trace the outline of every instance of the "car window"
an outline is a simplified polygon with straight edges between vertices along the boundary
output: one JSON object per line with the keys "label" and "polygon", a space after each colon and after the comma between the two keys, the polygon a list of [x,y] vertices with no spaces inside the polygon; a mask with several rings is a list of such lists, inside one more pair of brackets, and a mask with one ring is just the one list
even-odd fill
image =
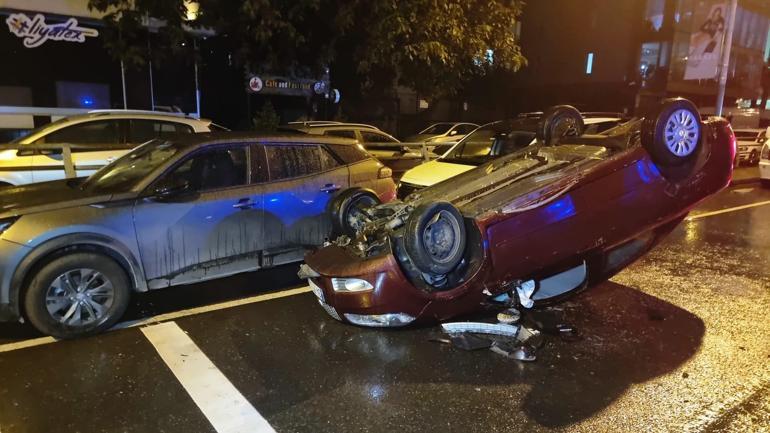
{"label": "car window", "polygon": [[137,144],[142,143],[157,138],[168,138],[174,135],[182,133],[186,134],[190,134],[194,132],[193,128],[188,125],[178,122],[162,121],[147,119],[133,119],[130,121],[129,138],[129,142]]}
{"label": "car window", "polygon": [[292,178],[308,175],[321,171],[320,147],[316,145],[266,145],[265,147],[269,173],[271,180],[276,180]]}
{"label": "car window", "polygon": [[397,141],[388,135],[374,132],[366,131],[361,131],[362,139],[364,143],[397,143]]}
{"label": "car window", "polygon": [[452,125],[451,123],[441,123],[432,125],[420,132],[420,134],[440,135],[448,132]]}
{"label": "car window", "polygon": [[356,139],[355,131],[351,130],[329,130],[324,132],[324,135],[343,138]]}
{"label": "car window", "polygon": [[327,144],[328,148],[345,164],[349,164],[368,159],[369,155],[358,145],[329,144]]}
{"label": "car window", "polygon": [[457,132],[458,131],[457,133],[461,135],[465,135],[473,131],[473,130],[477,128],[473,125],[461,125],[456,128]]}
{"label": "car window", "polygon": [[341,164],[329,150],[322,146],[319,149],[320,163],[320,167],[321,171],[331,170],[340,166]]}
{"label": "car window", "polygon": [[120,143],[120,120],[96,120],[80,123],[57,130],[38,139],[35,143],[64,144],[62,143],[81,144],[109,144],[114,145]]}
{"label": "car window", "polygon": [[197,153],[187,159],[165,176],[162,183],[170,185],[178,185],[184,182],[189,183],[191,191],[201,192],[244,185],[248,184],[247,175],[247,158],[245,146],[231,146],[233,147],[216,148]]}

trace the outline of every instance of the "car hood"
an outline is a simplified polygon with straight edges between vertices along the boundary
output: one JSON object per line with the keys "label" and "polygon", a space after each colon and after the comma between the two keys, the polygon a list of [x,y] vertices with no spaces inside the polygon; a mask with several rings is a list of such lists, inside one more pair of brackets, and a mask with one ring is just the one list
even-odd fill
{"label": "car hood", "polygon": [[438,159],[417,166],[406,172],[400,180],[413,185],[426,186],[430,186],[475,168],[473,165],[466,165],[443,162]]}
{"label": "car hood", "polygon": [[96,194],[82,190],[72,183],[78,183],[78,179],[69,179],[4,188],[0,188],[0,218],[10,217],[40,212],[93,204],[108,201],[112,198],[112,194]]}

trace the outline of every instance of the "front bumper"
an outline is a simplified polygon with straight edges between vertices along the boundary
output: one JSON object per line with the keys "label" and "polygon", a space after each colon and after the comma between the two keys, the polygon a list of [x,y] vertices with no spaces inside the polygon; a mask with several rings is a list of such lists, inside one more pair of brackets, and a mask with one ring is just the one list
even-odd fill
{"label": "front bumper", "polygon": [[770,160],[762,160],[759,164],[759,168],[760,178],[763,179],[770,180]]}

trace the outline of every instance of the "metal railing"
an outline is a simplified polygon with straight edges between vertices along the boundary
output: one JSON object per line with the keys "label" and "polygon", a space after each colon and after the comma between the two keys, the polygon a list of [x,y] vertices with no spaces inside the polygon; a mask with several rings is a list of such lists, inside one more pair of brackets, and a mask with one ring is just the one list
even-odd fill
{"label": "metal railing", "polygon": [[18,156],[49,155],[61,155],[64,170],[66,178],[73,178],[77,177],[77,168],[72,158],[73,150],[87,150],[91,152],[98,151],[129,151],[133,148],[124,145],[112,144],[101,144],[96,147],[92,144],[78,144],[58,143],[54,144],[40,143],[33,143],[31,144],[0,144],[0,151],[9,150],[16,150]]}
{"label": "metal railing", "polygon": [[[458,142],[443,142],[437,143],[415,142],[400,142],[398,143],[389,142],[385,143],[365,143],[361,145],[368,150],[376,150],[379,148],[389,148],[400,147],[407,150],[418,149],[419,151],[419,157],[426,162],[438,158],[440,155],[431,151],[438,146],[453,146]],[[405,156],[411,153],[404,152],[401,156],[393,157],[398,158],[412,159],[414,157]]]}

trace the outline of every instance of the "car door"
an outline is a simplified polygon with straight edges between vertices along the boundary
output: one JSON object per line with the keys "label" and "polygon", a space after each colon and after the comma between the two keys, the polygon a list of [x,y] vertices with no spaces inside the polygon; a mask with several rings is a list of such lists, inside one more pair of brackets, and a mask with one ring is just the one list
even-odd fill
{"label": "car door", "polygon": [[[88,148],[72,149],[72,157],[77,176],[89,176],[102,167],[128,152],[129,148],[122,149],[118,148],[125,144],[125,132],[126,120],[114,119],[101,119],[88,121],[69,126],[52,132],[37,140],[35,144],[49,144],[54,146],[65,144],[76,144],[86,146]],[[41,182],[65,178],[63,154],[60,150],[37,151],[33,157],[33,169],[32,178],[34,182]]]}
{"label": "car door", "polygon": [[264,196],[266,247],[270,254],[283,250],[303,250],[308,247],[321,245],[331,233],[331,222],[326,213],[328,203],[335,193],[349,188],[349,169],[323,146],[316,144],[292,144],[268,144],[264,145],[266,164],[269,174],[269,181],[265,186]]}
{"label": "car door", "polygon": [[[263,213],[262,187],[249,181],[249,150],[247,145],[229,144],[204,148],[186,157],[155,182],[134,206],[134,218],[141,259],[150,286],[154,288],[194,282],[259,269],[259,253],[263,247],[262,217]],[[159,197],[158,191],[182,190],[170,198]]]}

